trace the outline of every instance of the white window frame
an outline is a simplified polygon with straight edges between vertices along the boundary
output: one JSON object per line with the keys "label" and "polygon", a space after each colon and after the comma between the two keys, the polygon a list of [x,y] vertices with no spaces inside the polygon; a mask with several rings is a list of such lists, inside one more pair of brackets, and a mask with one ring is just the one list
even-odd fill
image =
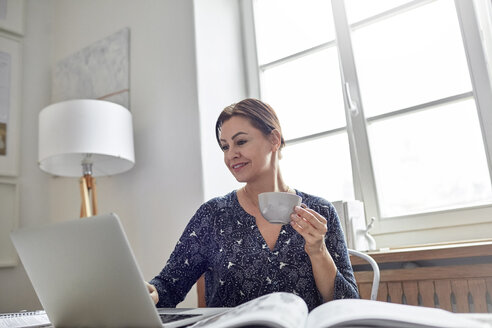
{"label": "white window frame", "polygon": [[[464,93],[386,114],[379,115],[368,120],[364,117],[351,40],[351,30],[346,17],[343,0],[332,0],[333,13],[341,68],[341,82],[344,92],[344,99],[347,128],[342,128],[348,132],[355,197],[364,203],[367,220],[374,216],[375,222],[371,234],[375,236],[441,228],[459,228],[465,226],[492,222],[492,204],[394,217],[381,218],[367,134],[367,122],[387,117],[392,117],[413,111],[465,98],[474,98],[479,116],[491,182],[492,180],[492,110],[492,90],[487,68],[487,62],[480,35],[480,29],[475,12],[474,1],[466,0],[454,0],[457,12],[469,68],[473,91]],[[247,76],[248,96],[261,98],[260,71],[265,68],[258,65],[255,37],[253,7],[252,0],[240,0],[243,20],[244,51]],[[356,28],[376,19],[382,19],[386,16],[404,9],[409,9],[435,0],[415,0],[381,14],[358,23],[351,27]],[[263,66],[275,65],[324,48],[330,44],[324,44]],[[342,129],[336,129],[314,135],[286,141],[288,145],[318,136],[339,132]]]}

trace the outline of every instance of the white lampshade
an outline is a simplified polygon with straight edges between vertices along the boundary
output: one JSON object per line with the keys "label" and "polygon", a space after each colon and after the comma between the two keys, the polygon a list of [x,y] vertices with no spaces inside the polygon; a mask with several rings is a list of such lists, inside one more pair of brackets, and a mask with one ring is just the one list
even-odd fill
{"label": "white lampshade", "polygon": [[53,104],[46,107],[39,113],[39,167],[44,171],[57,176],[78,177],[82,176],[82,164],[92,164],[92,176],[103,176],[121,173],[130,169],[135,165],[133,140],[132,119],[130,111],[118,104],[106,101],[87,99],[80,100],[71,100]]}

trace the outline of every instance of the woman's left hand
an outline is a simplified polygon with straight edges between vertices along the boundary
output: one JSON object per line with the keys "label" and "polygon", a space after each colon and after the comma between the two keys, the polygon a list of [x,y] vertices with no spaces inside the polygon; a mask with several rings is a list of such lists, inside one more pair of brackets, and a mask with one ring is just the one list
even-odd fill
{"label": "woman's left hand", "polygon": [[147,287],[151,297],[155,305],[158,303],[159,298],[158,293],[155,286],[151,284],[147,283],[149,282],[144,281]]}
{"label": "woman's left hand", "polygon": [[315,211],[306,207],[303,203],[301,206],[296,206],[293,213],[291,215],[291,225],[296,231],[302,235],[305,241],[305,250],[308,255],[311,256],[317,255],[326,252],[325,237],[327,230],[327,220],[321,215]]}

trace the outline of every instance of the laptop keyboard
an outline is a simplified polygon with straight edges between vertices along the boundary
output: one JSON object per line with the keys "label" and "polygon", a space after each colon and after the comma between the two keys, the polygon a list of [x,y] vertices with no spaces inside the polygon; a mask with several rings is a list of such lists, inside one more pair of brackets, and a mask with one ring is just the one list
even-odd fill
{"label": "laptop keyboard", "polygon": [[176,321],[201,315],[199,314],[159,314],[159,315],[161,319],[162,323],[167,323]]}

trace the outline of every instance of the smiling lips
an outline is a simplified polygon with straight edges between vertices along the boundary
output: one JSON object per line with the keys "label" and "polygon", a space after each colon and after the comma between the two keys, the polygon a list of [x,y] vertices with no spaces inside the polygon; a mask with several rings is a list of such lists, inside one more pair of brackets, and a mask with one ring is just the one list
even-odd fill
{"label": "smiling lips", "polygon": [[232,169],[236,172],[240,170],[240,169],[246,165],[248,164],[246,163],[242,162],[244,163],[238,163],[231,166]]}

